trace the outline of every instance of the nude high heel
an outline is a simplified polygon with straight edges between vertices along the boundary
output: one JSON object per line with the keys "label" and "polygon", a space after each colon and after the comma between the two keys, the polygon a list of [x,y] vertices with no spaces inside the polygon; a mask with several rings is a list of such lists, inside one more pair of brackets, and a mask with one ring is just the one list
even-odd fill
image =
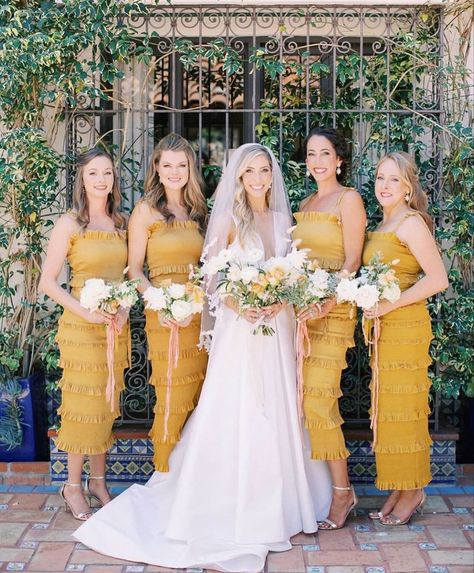
{"label": "nude high heel", "polygon": [[70,503],[65,497],[65,490],[66,486],[73,487],[82,487],[82,484],[79,484],[64,482],[60,489],[59,494],[65,505],[65,511],[67,512],[69,511],[75,519],[82,521],[88,520],[93,514],[93,512],[89,510],[90,511],[76,513],[72,507]]}
{"label": "nude high heel", "polygon": [[353,502],[347,511],[342,524],[338,526],[335,522],[327,518],[318,523],[318,526],[321,531],[327,531],[340,529],[344,527],[348,516],[355,508],[359,501],[353,487],[354,486],[344,487],[333,486],[331,487],[336,490],[345,491],[352,491],[353,497]]}

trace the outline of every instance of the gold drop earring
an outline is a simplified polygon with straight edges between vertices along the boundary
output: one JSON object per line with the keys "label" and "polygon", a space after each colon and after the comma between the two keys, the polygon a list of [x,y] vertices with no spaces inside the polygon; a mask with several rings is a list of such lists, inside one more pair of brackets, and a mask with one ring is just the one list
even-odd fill
{"label": "gold drop earring", "polygon": [[411,196],[410,198],[410,193],[408,192],[406,193],[404,198],[406,203],[408,204],[410,202]]}

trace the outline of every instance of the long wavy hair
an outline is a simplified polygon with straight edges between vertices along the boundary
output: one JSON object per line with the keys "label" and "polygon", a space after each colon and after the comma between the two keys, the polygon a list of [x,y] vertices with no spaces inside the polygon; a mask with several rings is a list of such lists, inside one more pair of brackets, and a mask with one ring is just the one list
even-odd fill
{"label": "long wavy hair", "polygon": [[[250,206],[243,182],[242,178],[248,166],[252,160],[261,155],[265,156],[268,160],[270,169],[272,169],[272,159],[265,147],[256,143],[243,151],[240,163],[237,167],[236,172],[236,187],[234,204],[233,209],[234,220],[237,228],[237,237],[241,245],[245,245],[245,240],[251,235],[257,232],[255,225],[253,212]],[[271,188],[267,191],[266,198],[267,207],[269,205]]]}
{"label": "long wavy hair", "polygon": [[392,160],[397,166],[400,172],[400,176],[402,181],[408,188],[409,201],[407,202],[407,206],[420,214],[430,230],[433,231],[433,222],[428,212],[428,199],[420,184],[418,170],[414,158],[406,152],[400,151],[395,151],[387,154],[382,157],[377,164],[375,171],[375,176],[377,176],[378,170],[383,163],[388,160]]}
{"label": "long wavy hair", "polygon": [[168,223],[172,222],[175,218],[168,208],[166,195],[164,187],[159,178],[157,168],[161,157],[164,151],[184,152],[188,161],[189,175],[187,183],[182,190],[183,202],[188,214],[189,218],[198,224],[200,232],[204,235],[207,221],[208,213],[203,191],[203,181],[197,167],[196,155],[189,142],[178,134],[171,133],[160,140],[153,150],[144,186],[145,191],[143,199],[150,206],[158,211]]}
{"label": "long wavy hair", "polygon": [[77,156],[76,161],[76,172],[72,202],[72,213],[82,229],[86,228],[90,221],[89,204],[83,181],[84,171],[89,162],[98,157],[105,157],[109,159],[112,166],[114,178],[113,187],[107,198],[106,209],[107,215],[113,220],[114,224],[117,229],[126,229],[126,218],[119,210],[121,202],[121,196],[118,175],[114,165],[112,156],[106,150],[96,147],[90,149],[86,152]]}

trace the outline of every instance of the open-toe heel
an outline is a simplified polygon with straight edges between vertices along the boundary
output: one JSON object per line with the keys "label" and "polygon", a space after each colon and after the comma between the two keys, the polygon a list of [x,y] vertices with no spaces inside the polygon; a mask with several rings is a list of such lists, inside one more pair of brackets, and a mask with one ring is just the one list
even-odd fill
{"label": "open-toe heel", "polygon": [[65,496],[65,490],[66,486],[73,487],[83,487],[79,482],[79,484],[64,482],[60,489],[59,494],[64,503],[66,512],[71,512],[72,516],[77,520],[84,521],[88,520],[93,514],[91,510],[83,512],[76,513],[72,507],[70,503]]}
{"label": "open-toe heel", "polygon": [[343,491],[351,491],[353,495],[353,502],[346,512],[343,522],[339,525],[327,518],[319,522],[318,523],[318,527],[323,531],[327,531],[340,529],[344,527],[347,519],[349,515],[356,507],[359,501],[355,492],[353,486],[345,487],[333,486],[331,487],[336,490]]}

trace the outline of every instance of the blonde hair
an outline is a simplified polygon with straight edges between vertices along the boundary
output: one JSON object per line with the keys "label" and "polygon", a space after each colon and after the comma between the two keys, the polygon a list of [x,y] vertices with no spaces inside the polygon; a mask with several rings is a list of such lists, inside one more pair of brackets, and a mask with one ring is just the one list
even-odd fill
{"label": "blonde hair", "polygon": [[[236,189],[233,210],[234,219],[236,226],[237,237],[241,245],[244,245],[246,239],[251,235],[257,232],[255,226],[253,212],[249,203],[243,182],[242,177],[251,161],[257,157],[263,155],[268,159],[270,169],[272,169],[272,159],[266,148],[259,144],[255,144],[246,148],[242,153],[239,163],[236,168]],[[267,207],[269,204],[269,200],[271,191],[271,187],[267,192],[266,197]]]}
{"label": "blonde hair", "polygon": [[168,223],[174,220],[175,216],[169,211],[164,187],[158,176],[157,166],[164,151],[184,152],[188,161],[189,175],[188,180],[182,191],[184,204],[190,219],[198,223],[200,231],[204,236],[208,213],[203,191],[203,181],[197,167],[197,162],[195,153],[189,142],[178,134],[172,133],[160,140],[153,150],[144,186],[145,191],[143,200],[160,213]]}
{"label": "blonde hair", "polygon": [[72,214],[81,227],[81,230],[86,228],[90,222],[89,205],[83,182],[84,171],[87,165],[94,159],[98,157],[105,157],[109,159],[111,163],[114,177],[113,187],[107,198],[106,209],[107,215],[113,220],[114,224],[117,229],[126,229],[126,218],[119,210],[121,202],[121,196],[118,175],[114,165],[112,156],[106,151],[100,148],[95,147],[76,157],[76,172],[72,202]]}
{"label": "blonde hair", "polygon": [[406,185],[408,189],[409,200],[406,205],[411,209],[419,213],[431,231],[433,231],[433,222],[428,212],[428,199],[420,184],[418,170],[414,158],[406,152],[400,151],[395,151],[387,154],[382,157],[377,164],[375,172],[376,177],[378,170],[383,163],[388,160],[392,160],[397,166],[399,170],[402,183]]}

